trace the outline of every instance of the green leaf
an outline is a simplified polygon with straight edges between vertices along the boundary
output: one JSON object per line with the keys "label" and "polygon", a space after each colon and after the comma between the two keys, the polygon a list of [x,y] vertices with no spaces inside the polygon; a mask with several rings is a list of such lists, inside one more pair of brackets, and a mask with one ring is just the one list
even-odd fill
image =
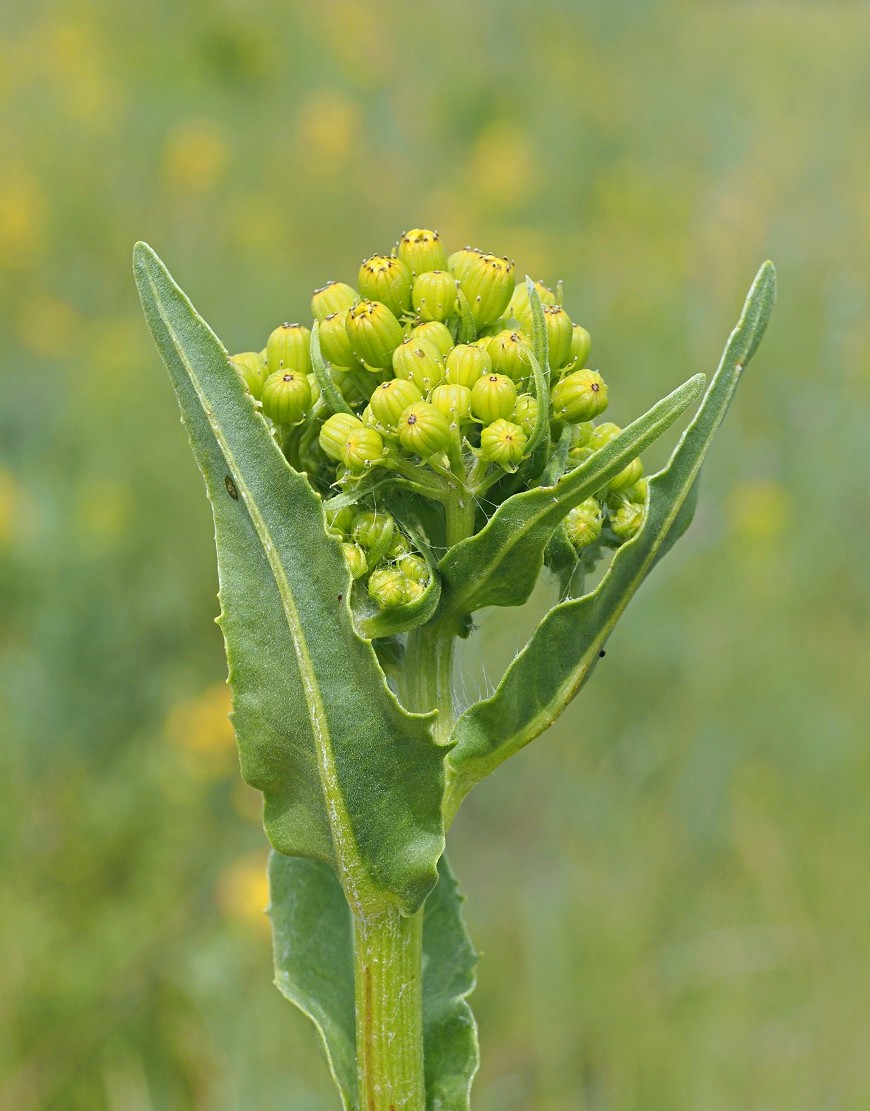
{"label": "green leaf", "polygon": [[[276,987],[314,1022],[345,1108],[357,1110],[352,925],[351,914],[333,872],[318,861],[287,857],[272,853],[269,867]],[[473,991],[476,956],[461,919],[461,897],[445,856],[441,858],[438,883],[425,904],[423,932],[423,961],[424,1050],[427,1108],[458,1111],[468,1108],[468,1092],[479,1062],[476,1028],[466,997]]]}
{"label": "green leaf", "polygon": [[149,247],[139,243],[134,253],[134,268],[146,318],[173,382],[195,457],[204,477],[214,516],[220,583],[221,625],[225,638],[242,772],[248,782],[265,793],[265,831],[280,853],[318,858],[335,869],[348,899],[360,912],[373,913],[394,905],[413,913],[436,881],[436,863],[443,849],[443,754],[431,735],[432,717],[406,713],[389,690],[372,645],[356,632],[349,603],[350,579],[337,538],[327,536],[322,502],[304,476],[289,467],[237,375],[229,369],[225,350]]}
{"label": "green leaf", "polygon": [[448,758],[448,791],[445,808],[448,815],[454,814],[465,794],[488,773],[546,729],[567,706],[592,673],[606,639],[642,581],[688,526],[693,514],[700,469],[747,364],[763,336],[775,299],[775,269],[769,261],[762,266],[750,290],[740,319],[727,344],[718,369],[700,407],[665,468],[650,480],[649,502],[643,526],[637,536],[618,551],[603,581],[591,594],[556,605],[541,622],[527,645],[510,665],[492,697],[470,707],[458,719],[452,736],[456,743]]}
{"label": "green leaf", "polygon": [[542,568],[544,551],[553,533],[572,507],[595,493],[665,431],[701,393],[705,376],[696,375],[655,405],[579,466],[566,474],[553,485],[537,487],[514,495],[503,502],[480,532],[449,549],[438,565],[444,580],[444,612],[466,613],[487,605],[521,605],[530,596]]}

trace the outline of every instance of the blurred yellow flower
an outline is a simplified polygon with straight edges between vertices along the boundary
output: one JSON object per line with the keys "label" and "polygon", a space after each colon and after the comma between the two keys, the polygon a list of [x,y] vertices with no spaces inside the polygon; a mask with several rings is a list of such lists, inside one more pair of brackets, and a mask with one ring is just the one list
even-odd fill
{"label": "blurred yellow flower", "polygon": [[77,492],[75,511],[76,525],[87,547],[99,550],[105,550],[121,535],[129,520],[130,493],[127,487],[111,479],[101,479],[82,483]]}
{"label": "blurred yellow flower", "polygon": [[34,354],[48,358],[61,355],[70,355],[77,346],[77,339],[81,323],[77,313],[69,304],[44,293],[38,293],[23,305],[18,321],[18,334],[23,344]]}
{"label": "blurred yellow flower", "polygon": [[222,132],[212,120],[188,120],[178,125],[167,138],[163,156],[163,177],[170,189],[182,193],[196,194],[208,192],[218,183],[223,175],[229,160],[229,149]]}
{"label": "blurred yellow flower", "polygon": [[226,683],[217,683],[171,709],[164,727],[164,736],[178,751],[189,774],[198,779],[212,779],[238,773],[234,734],[228,715],[231,709],[230,691]]}
{"label": "blurred yellow flower", "polygon": [[729,498],[728,508],[732,526],[738,538],[746,541],[763,542],[778,539],[787,528],[790,516],[789,496],[783,484],[771,479],[758,479],[743,482],[735,486]]}
{"label": "blurred yellow flower", "polygon": [[269,901],[269,892],[266,855],[258,852],[236,860],[223,871],[216,884],[215,899],[220,911],[228,918],[243,926],[256,931],[269,933],[269,922],[265,912]]}
{"label": "blurred yellow flower", "polygon": [[335,89],[324,89],[317,92],[300,106],[298,117],[299,145],[306,153],[306,162],[323,174],[334,172],[349,159],[356,144],[362,138],[365,125],[359,105]]}
{"label": "blurred yellow flower", "polygon": [[16,523],[19,516],[22,499],[19,485],[11,472],[0,467],[0,548],[8,545],[14,535]]}
{"label": "blurred yellow flower", "polygon": [[33,174],[21,169],[0,179],[0,259],[3,265],[13,268],[21,268],[29,263],[42,244],[47,205],[41,183]]}
{"label": "blurred yellow flower", "polygon": [[531,197],[537,188],[538,174],[530,138],[522,128],[513,123],[504,120],[492,123],[479,136],[472,151],[469,172],[472,187],[480,196],[483,203],[507,209]]}

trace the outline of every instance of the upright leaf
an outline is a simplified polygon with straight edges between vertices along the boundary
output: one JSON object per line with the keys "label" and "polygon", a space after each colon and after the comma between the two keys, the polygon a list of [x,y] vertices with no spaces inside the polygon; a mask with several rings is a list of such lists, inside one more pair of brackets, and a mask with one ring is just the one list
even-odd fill
{"label": "upright leaf", "polygon": [[370,642],[356,633],[349,604],[350,578],[337,540],[326,534],[322,503],[304,476],[289,467],[237,375],[229,367],[225,350],[149,247],[139,243],[134,254],[134,271],[148,323],[172,379],[196,460],[204,476],[214,515],[224,632],[243,776],[265,794],[265,826],[272,844],[282,853],[317,858],[334,868],[350,903],[369,914],[395,904],[412,913],[436,881],[436,863],[443,849],[442,815],[443,755],[432,738],[431,718],[406,713],[390,692]]}
{"label": "upright leaf", "polygon": [[[283,995],[297,1005],[314,1023],[345,1108],[357,1110],[352,920],[340,886],[331,870],[318,861],[286,857],[274,852],[269,859],[270,899],[276,984]],[[468,1108],[469,1089],[478,1065],[476,1026],[466,998],[473,989],[476,955],[461,918],[461,897],[445,856],[441,858],[437,885],[426,901],[423,931],[423,1009],[426,1106],[434,1111],[461,1111]]]}
{"label": "upright leaf", "polygon": [[545,616],[525,648],[510,665],[493,695],[469,708],[457,721],[452,738],[457,743],[449,755],[447,814],[453,815],[467,792],[489,772],[551,725],[588,679],[611,630],[644,578],[685,530],[693,514],[700,469],[747,364],[763,336],[775,299],[775,269],[768,261],[761,268],[750,291],[740,319],[727,344],[718,369],[700,407],[665,468],[651,479],[647,511],[641,531],[616,554],[608,571],[596,590],[580,599],[563,601]]}

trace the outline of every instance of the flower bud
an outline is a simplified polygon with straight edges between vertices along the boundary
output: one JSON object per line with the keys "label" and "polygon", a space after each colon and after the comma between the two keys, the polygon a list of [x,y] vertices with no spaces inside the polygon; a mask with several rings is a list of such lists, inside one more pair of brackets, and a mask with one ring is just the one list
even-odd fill
{"label": "flower bud", "polygon": [[571,445],[572,449],[577,448],[585,447],[589,445],[595,427],[591,421],[576,424],[572,426],[572,432]]}
{"label": "flower bud", "polygon": [[396,561],[409,554],[410,550],[408,543],[405,537],[402,533],[397,531],[387,550],[386,554],[388,559]]}
{"label": "flower bud", "polygon": [[394,378],[379,384],[371,395],[370,406],[377,420],[386,428],[395,429],[401,415],[407,408],[415,403],[423,400],[422,392],[412,380],[401,378]]}
{"label": "flower bud", "polygon": [[311,372],[307,377],[311,391],[312,405],[313,406],[317,403],[321,395],[321,389],[315,373]]}
{"label": "flower bud", "polygon": [[530,371],[529,353],[531,349],[531,344],[528,338],[523,332],[509,331],[505,330],[490,339],[487,350],[492,362],[493,370],[510,378],[517,383],[529,375]]}
{"label": "flower bud", "polygon": [[460,385],[470,388],[483,375],[492,371],[492,362],[485,348],[472,344],[465,344],[454,347],[447,356],[446,365],[446,378],[448,383]]}
{"label": "flower bud", "polygon": [[351,307],[358,296],[357,291],[345,283],[329,281],[325,286],[315,291],[312,297],[311,306],[314,319],[323,320],[328,316],[345,311]]}
{"label": "flower bud", "polygon": [[604,422],[594,426],[586,442],[588,447],[593,451],[597,451],[611,441],[611,440],[623,430],[619,426],[612,422]]}
{"label": "flower bud", "polygon": [[268,377],[263,387],[262,396],[263,413],[277,424],[294,425],[300,422],[310,408],[312,403],[310,386],[305,372],[294,370],[279,370]]}
{"label": "flower bud", "polygon": [[382,303],[388,307],[395,316],[400,318],[411,306],[412,275],[410,269],[401,259],[390,256],[374,255],[364,261],[359,271],[358,284],[361,296]]}
{"label": "flower bud", "polygon": [[607,386],[600,374],[592,370],[584,369],[569,374],[556,383],[551,393],[552,411],[554,419],[572,423],[586,422],[603,412],[607,408],[608,395]]}
{"label": "flower bud", "polygon": [[409,338],[425,339],[433,343],[442,355],[446,357],[454,345],[454,340],[446,325],[438,321],[430,321],[418,325],[409,331]]}
{"label": "flower bud", "polygon": [[438,232],[426,229],[411,229],[403,234],[397,245],[396,251],[398,258],[403,261],[415,277],[427,272],[448,269],[448,261],[446,253]]}
{"label": "flower bud", "polygon": [[537,399],[529,394],[521,394],[517,398],[511,420],[522,428],[527,437],[532,435],[536,426],[540,407]]}
{"label": "flower bud", "polygon": [[[525,280],[515,286],[508,308],[508,314],[518,321],[524,329],[530,332],[532,327],[532,318],[528,291]],[[543,305],[555,305],[557,301],[555,292],[538,281],[534,281],[534,286]]]}
{"label": "flower bud", "polygon": [[608,491],[621,491],[633,486],[643,477],[643,466],[640,458],[635,458],[621,471],[608,482],[607,487]]}
{"label": "flower bud", "polygon": [[310,343],[310,330],[299,323],[283,323],[270,334],[267,343],[267,360],[270,373],[285,369],[300,370],[306,374],[311,372]]}
{"label": "flower bud", "polygon": [[573,328],[571,320],[567,313],[560,305],[543,305],[544,320],[548,338],[548,355],[551,368],[557,369],[562,367],[569,362]]}
{"label": "flower bud", "polygon": [[493,373],[479,378],[471,388],[471,411],[486,424],[512,416],[517,398],[517,390],[512,380],[505,375]]}
{"label": "flower bud", "polygon": [[344,367],[350,366],[356,361],[353,347],[347,329],[348,310],[344,309],[328,315],[320,321],[318,331],[321,350],[324,359],[335,366]]}
{"label": "flower bud", "polygon": [[402,329],[396,317],[384,303],[371,300],[362,300],[348,312],[346,326],[353,350],[360,360],[373,367],[384,368],[390,366],[393,352],[402,341]]}
{"label": "flower bud", "polygon": [[263,386],[268,375],[267,364],[258,352],[248,352],[232,356],[230,361],[245,384],[250,394],[257,399],[261,399]]}
{"label": "flower bud", "polygon": [[359,473],[381,460],[384,455],[384,444],[382,436],[376,429],[364,425],[349,431],[346,438],[342,461],[350,472]]}
{"label": "flower bud", "polygon": [[419,275],[414,281],[412,292],[412,305],[419,318],[423,321],[444,321],[456,312],[456,279],[447,270],[431,270]]}
{"label": "flower bud", "polygon": [[410,581],[397,567],[390,566],[376,568],[371,574],[368,584],[368,592],[372,601],[381,609],[389,609],[398,607],[407,603],[411,598],[411,593],[408,588]]}
{"label": "flower bud", "polygon": [[326,510],[326,515],[327,526],[329,530],[344,536],[349,535],[352,522],[355,516],[354,511],[352,506],[346,506],[336,510]]}
{"label": "flower bud", "polygon": [[481,457],[488,462],[495,462],[507,470],[514,470],[523,457],[527,440],[525,433],[519,426],[505,419],[499,419],[483,428],[481,435]]}
{"label": "flower bud", "polygon": [[564,523],[565,532],[571,544],[577,552],[599,540],[602,531],[603,517],[601,507],[596,499],[590,498],[573,508],[566,517]]}
{"label": "flower bud", "polygon": [[588,358],[591,348],[591,337],[588,331],[579,324],[574,324],[572,328],[572,334],[570,350],[570,358],[580,369],[584,366]]}
{"label": "flower bud", "polygon": [[444,359],[437,347],[429,340],[416,338],[412,333],[394,350],[392,361],[394,371],[397,377],[411,381],[425,394],[444,379]]}
{"label": "flower bud", "polygon": [[623,490],[623,494],[630,502],[641,505],[645,504],[648,498],[649,489],[647,479],[642,477],[631,486]]}
{"label": "flower bud", "polygon": [[387,551],[393,539],[395,531],[395,522],[392,516],[384,511],[367,510],[356,514],[352,521],[351,532],[353,540],[368,551],[378,551],[382,553]]}
{"label": "flower bud", "polygon": [[411,580],[418,583],[424,583],[428,582],[429,574],[428,568],[425,561],[419,556],[411,554],[407,554],[398,560],[397,566],[402,573]]}
{"label": "flower bud", "polygon": [[319,435],[319,445],[326,455],[337,461],[342,461],[343,456],[348,436],[353,430],[364,427],[359,418],[351,414],[337,413],[330,416],[321,427]]}
{"label": "flower bud", "polygon": [[513,290],[514,264],[508,259],[481,253],[464,265],[459,280],[460,286],[468,300],[473,318],[478,328],[498,318],[506,308]]}
{"label": "flower bud", "polygon": [[368,568],[365,554],[360,546],[354,543],[343,543],[341,547],[347,565],[354,580],[362,578],[367,572]]}
{"label": "flower bud", "polygon": [[479,249],[466,246],[466,247],[450,255],[448,262],[448,269],[459,281],[468,272],[470,268],[477,264],[483,253]]}
{"label": "flower bud", "polygon": [[402,415],[398,424],[398,434],[402,447],[408,452],[425,459],[445,451],[450,441],[451,429],[448,416],[434,405],[421,401],[410,406]]}
{"label": "flower bud", "polygon": [[609,523],[611,529],[618,539],[624,543],[633,538],[641,528],[644,516],[644,508],[640,505],[629,502],[626,502],[610,515]]}
{"label": "flower bud", "polygon": [[469,415],[471,392],[469,388],[460,384],[444,383],[434,388],[431,394],[431,403],[447,415],[450,421],[451,427],[456,427],[465,422]]}

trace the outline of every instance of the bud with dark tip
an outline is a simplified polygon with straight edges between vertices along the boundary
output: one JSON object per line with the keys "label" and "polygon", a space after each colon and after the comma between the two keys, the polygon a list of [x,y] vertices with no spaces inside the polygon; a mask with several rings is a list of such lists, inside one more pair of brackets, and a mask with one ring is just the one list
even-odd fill
{"label": "bud with dark tip", "polygon": [[334,365],[341,367],[349,367],[356,361],[353,347],[347,329],[348,310],[344,309],[328,315],[320,321],[318,328],[321,352],[324,359]]}
{"label": "bud with dark tip", "polygon": [[396,254],[407,266],[413,276],[436,270],[446,270],[448,266],[447,255],[438,232],[427,229],[411,229],[403,234],[396,247]]}
{"label": "bud with dark tip", "polygon": [[354,580],[364,577],[368,570],[366,558],[365,554],[360,546],[356,544],[347,542],[342,544],[342,551],[347,565]]}
{"label": "bud with dark tip", "polygon": [[401,378],[393,378],[377,385],[370,399],[370,406],[377,420],[386,428],[395,429],[401,415],[408,407],[423,399],[422,392],[412,380]]}
{"label": "bud with dark tip", "polygon": [[522,394],[517,397],[513,413],[510,419],[521,427],[527,436],[531,436],[536,426],[540,408],[538,400],[530,394]]}
{"label": "bud with dark tip", "polygon": [[299,323],[283,323],[269,335],[266,348],[268,365],[270,373],[283,369],[299,370],[306,374],[311,373],[310,342],[310,330]]}
{"label": "bud with dark tip", "polygon": [[345,311],[351,307],[358,296],[358,292],[345,283],[330,281],[323,287],[315,291],[312,297],[311,306],[314,319],[323,320],[328,316]]}
{"label": "bud with dark tip", "polygon": [[427,393],[444,379],[445,367],[443,357],[435,344],[426,339],[419,339],[412,333],[393,352],[392,363],[395,375],[400,378],[413,382],[423,393]]}
{"label": "bud with dark tip", "polygon": [[517,391],[514,382],[505,375],[493,373],[483,376],[475,382],[471,390],[471,409],[475,416],[486,424],[511,416],[514,410],[517,398]]}
{"label": "bud with dark tip", "polygon": [[352,429],[347,435],[341,460],[350,472],[359,474],[382,459],[384,455],[384,444],[382,436],[376,429],[363,424],[362,427]]}
{"label": "bud with dark tip", "polygon": [[435,388],[431,394],[431,403],[447,415],[452,427],[458,427],[469,417],[471,393],[469,388],[460,384],[444,383]]}
{"label": "bud with dark tip", "polygon": [[600,505],[596,499],[590,498],[576,506],[569,512],[564,521],[564,529],[568,539],[577,552],[600,540],[603,522],[603,514]]}
{"label": "bud with dark tip", "polygon": [[310,386],[305,372],[294,370],[279,370],[268,377],[263,387],[262,396],[263,414],[278,424],[291,426],[299,423],[311,407],[312,402]]}
{"label": "bud with dark tip", "polygon": [[436,321],[430,321],[418,325],[410,330],[408,338],[425,339],[434,344],[442,355],[446,357],[454,345],[454,340],[449,330],[444,323]]}
{"label": "bud with dark tip", "polygon": [[230,361],[245,384],[250,394],[259,401],[262,395],[263,386],[268,375],[267,363],[258,352],[247,352],[232,356]]}
{"label": "bud with dark tip", "polygon": [[451,437],[451,429],[449,417],[433,404],[422,401],[411,405],[402,415],[399,421],[397,431],[403,449],[424,459],[445,452]]}
{"label": "bud with dark tip", "polygon": [[456,312],[456,278],[446,270],[432,270],[419,275],[414,281],[412,292],[412,306],[420,320],[424,322],[435,321],[443,322]]}
{"label": "bud with dark tip", "polygon": [[411,308],[412,275],[408,267],[401,259],[390,256],[374,255],[364,261],[360,267],[358,283],[361,296],[385,304],[398,319]]}
{"label": "bud with dark tip", "polygon": [[337,413],[330,416],[321,427],[319,435],[319,445],[326,455],[337,461],[342,461],[345,448],[349,434],[354,430],[364,428],[362,421],[354,415],[345,413]]}
{"label": "bud with dark tip", "polygon": [[384,303],[371,300],[362,300],[349,311],[346,323],[347,332],[354,352],[360,360],[372,367],[385,368],[391,365],[393,351],[399,346],[403,337],[402,327],[396,317]]}
{"label": "bud with dark tip", "polygon": [[491,338],[487,348],[495,372],[506,375],[516,382],[520,382],[530,374],[529,352],[531,351],[531,342],[524,333],[506,330]]}
{"label": "bud with dark tip", "polygon": [[492,372],[492,362],[485,348],[474,344],[456,345],[447,355],[446,366],[446,379],[448,383],[460,385],[471,388],[478,379],[484,374]]}
{"label": "bud with dark tip", "polygon": [[527,441],[526,435],[518,425],[504,419],[499,419],[483,428],[481,435],[480,455],[486,461],[495,463],[510,471],[514,470],[523,457]]}
{"label": "bud with dark tip", "polygon": [[543,305],[544,320],[548,339],[548,354],[550,366],[555,369],[559,369],[569,362],[573,327],[572,322],[566,311],[559,305]]}
{"label": "bud with dark tip", "polygon": [[609,518],[610,528],[618,539],[623,543],[633,538],[639,531],[643,523],[644,515],[644,510],[643,506],[630,502],[624,502],[615,512],[611,513]]}
{"label": "bud with dark tip", "polygon": [[481,253],[462,267],[462,273],[458,275],[460,287],[468,300],[472,315],[478,328],[495,320],[502,315],[510,299],[513,290],[514,264],[508,259]]}
{"label": "bud with dark tip", "polygon": [[569,374],[556,383],[551,393],[552,411],[554,419],[570,423],[586,422],[599,415],[606,409],[608,401],[608,392],[606,383],[598,372],[584,369]]}

